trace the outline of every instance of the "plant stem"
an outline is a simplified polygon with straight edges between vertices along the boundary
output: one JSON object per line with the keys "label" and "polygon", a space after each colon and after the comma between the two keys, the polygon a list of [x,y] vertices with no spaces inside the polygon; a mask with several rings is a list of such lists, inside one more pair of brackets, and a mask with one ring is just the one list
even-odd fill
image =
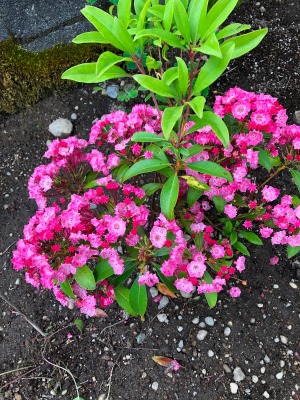
{"label": "plant stem", "polygon": [[257,189],[258,190],[266,185],[266,183],[267,183],[277,175],[283,170],[287,167],[287,164],[285,164],[281,166],[270,176],[260,185],[259,186]]}

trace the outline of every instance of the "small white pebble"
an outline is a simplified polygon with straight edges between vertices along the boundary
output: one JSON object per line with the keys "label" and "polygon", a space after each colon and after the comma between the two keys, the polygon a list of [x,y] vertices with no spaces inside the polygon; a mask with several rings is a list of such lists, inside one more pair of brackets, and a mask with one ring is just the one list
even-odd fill
{"label": "small white pebble", "polygon": [[255,318],[251,318],[250,321],[250,323],[254,324],[256,322]]}
{"label": "small white pebble", "polygon": [[206,326],[205,322],[200,322],[199,326],[202,328],[206,328]]}
{"label": "small white pebble", "polygon": [[279,364],[282,369],[285,365],[285,361],[284,360],[280,360],[280,363]]}
{"label": "small white pebble", "polygon": [[263,308],[264,305],[262,303],[258,303],[257,306],[259,308]]}
{"label": "small white pebble", "polygon": [[264,392],[263,393],[263,397],[265,397],[267,399],[271,398],[270,397],[269,393],[266,391]]}
{"label": "small white pebble", "polygon": [[230,327],[234,326],[233,325],[233,322],[232,321],[228,321],[227,325]]}
{"label": "small white pebble", "polygon": [[209,358],[210,356],[210,358],[214,356],[214,352],[212,350],[208,350],[208,354],[207,352],[208,356]]}
{"label": "small white pebble", "polygon": [[199,323],[199,317],[195,317],[192,321],[192,323],[196,325],[197,324]]}
{"label": "small white pebble", "polygon": [[255,375],[252,376],[252,381],[253,383],[257,383],[259,379],[257,379],[259,378]]}
{"label": "small white pebble", "polygon": [[163,313],[161,315],[160,313],[157,317],[157,318],[159,321],[160,322],[165,322],[167,319],[167,314]]}
{"label": "small white pebble", "polygon": [[150,288],[149,291],[152,298],[155,298],[158,294],[159,293],[157,289],[153,286],[153,287]]}
{"label": "small white pebble", "polygon": [[289,282],[290,287],[294,288],[292,289],[297,289],[298,288],[297,284],[296,284],[293,282]]}
{"label": "small white pebble", "polygon": [[203,341],[207,335],[209,333],[205,330],[200,330],[197,335],[197,339],[201,341]]}
{"label": "small white pebble", "polygon": [[153,382],[151,386],[154,391],[157,391],[158,390],[158,386],[159,386],[158,382],[154,381],[156,382]]}
{"label": "small white pebble", "polygon": [[274,340],[275,343],[277,343],[281,340],[277,337],[275,337]]}
{"label": "small white pebble", "polygon": [[280,340],[283,344],[287,344],[288,342],[288,338],[286,336],[282,335],[280,335]]}
{"label": "small white pebble", "polygon": [[213,325],[214,327],[214,320],[213,318],[209,316],[210,317],[206,317],[205,319],[205,322],[207,325],[212,327]]}
{"label": "small white pebble", "polygon": [[283,372],[282,371],[276,374],[276,379],[280,380],[281,379],[283,378]]}
{"label": "small white pebble", "polygon": [[167,296],[163,296],[160,301],[158,307],[159,310],[164,308],[168,305],[169,301],[169,298]]}
{"label": "small white pebble", "polygon": [[233,378],[235,382],[240,382],[244,380],[246,376],[245,375],[241,368],[240,367],[236,367],[233,372]]}
{"label": "small white pebble", "polygon": [[263,375],[264,374],[266,369],[264,366],[260,369],[260,371]]}
{"label": "small white pebble", "polygon": [[177,318],[179,319],[177,320],[182,320],[182,316],[180,315],[179,314]]}
{"label": "small white pebble", "polygon": [[182,349],[184,347],[184,343],[183,340],[180,340],[178,344],[178,348]]}
{"label": "small white pebble", "polygon": [[18,277],[15,282],[15,285],[19,285],[20,284],[20,280]]}
{"label": "small white pebble", "polygon": [[274,289],[278,289],[279,287],[279,285],[278,284],[274,284],[273,287]]}
{"label": "small white pebble", "polygon": [[224,334],[225,336],[229,336],[231,334],[231,330],[230,327],[226,327],[224,330]]}
{"label": "small white pebble", "polygon": [[238,385],[236,383],[232,382],[230,384],[230,390],[232,394],[236,394],[238,391]]}
{"label": "small white pebble", "polygon": [[264,356],[264,360],[267,364],[268,363],[270,362],[270,358],[266,355]]}
{"label": "small white pebble", "polygon": [[177,328],[178,332],[182,332],[183,331],[183,327],[182,326],[178,326]]}

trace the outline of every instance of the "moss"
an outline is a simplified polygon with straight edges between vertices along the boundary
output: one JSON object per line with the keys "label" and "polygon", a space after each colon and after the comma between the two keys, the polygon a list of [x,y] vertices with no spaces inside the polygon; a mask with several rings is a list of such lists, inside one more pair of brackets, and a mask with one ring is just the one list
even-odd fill
{"label": "moss", "polygon": [[29,107],[55,90],[64,90],[78,85],[73,82],[61,79],[61,74],[68,68],[77,64],[96,60],[101,52],[113,49],[108,45],[82,44],[81,45],[69,44],[58,45],[50,49],[38,52],[26,51],[10,39],[0,43],[0,112],[12,113],[24,108]]}

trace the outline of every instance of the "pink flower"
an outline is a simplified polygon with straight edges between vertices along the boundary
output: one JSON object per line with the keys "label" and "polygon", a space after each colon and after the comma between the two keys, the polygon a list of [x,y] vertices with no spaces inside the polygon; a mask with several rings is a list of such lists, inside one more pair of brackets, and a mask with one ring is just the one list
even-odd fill
{"label": "pink flower", "polygon": [[229,291],[230,296],[233,298],[239,297],[241,293],[241,290],[237,287],[231,287]]}
{"label": "pink flower", "polygon": [[144,158],[147,159],[152,159],[153,157],[153,152],[152,152],[148,150],[146,150],[144,154]]}
{"label": "pink flower", "polygon": [[276,256],[272,257],[269,261],[270,265],[276,265],[279,261],[279,257]]}
{"label": "pink flower", "polygon": [[191,293],[194,289],[194,285],[188,279],[184,278],[179,278],[181,279],[177,279],[174,284],[177,289],[187,293]]}
{"label": "pink flower", "polygon": [[150,240],[153,246],[158,248],[162,248],[163,247],[166,240],[167,234],[167,229],[166,229],[162,227],[154,226],[151,231],[150,234]]}
{"label": "pink flower", "polygon": [[145,284],[146,285],[149,287],[151,287],[160,282],[156,274],[153,274],[148,271],[147,272],[140,276],[138,280],[138,284],[141,285]]}
{"label": "pink flower", "polygon": [[110,232],[119,237],[119,236],[123,236],[126,230],[126,222],[121,219],[122,218],[116,217],[112,217],[114,218],[111,218],[108,224],[108,228]]}
{"label": "pink flower", "polygon": [[230,217],[231,219],[236,217],[237,213],[237,208],[234,206],[230,204],[229,204],[224,207],[224,213],[228,215],[229,219]]}
{"label": "pink flower", "polygon": [[280,193],[279,189],[275,188],[271,186],[267,186],[267,184],[262,190],[263,197],[265,201],[270,202],[276,200]]}
{"label": "pink flower", "polygon": [[260,233],[262,238],[269,238],[273,232],[273,229],[268,227],[262,227],[264,228],[260,228]]}
{"label": "pink flower", "polygon": [[245,268],[245,258],[244,256],[240,256],[234,263],[236,267],[237,270],[241,273]]}
{"label": "pink flower", "polygon": [[213,245],[212,250],[211,248],[211,253],[213,257],[213,258],[217,259],[222,258],[225,254],[225,250],[223,246],[219,245],[215,245],[217,244]]}
{"label": "pink flower", "polygon": [[200,262],[193,261],[188,264],[187,268],[188,274],[189,272],[190,277],[195,277],[199,278],[203,276],[205,271],[206,271],[206,267],[204,263]]}

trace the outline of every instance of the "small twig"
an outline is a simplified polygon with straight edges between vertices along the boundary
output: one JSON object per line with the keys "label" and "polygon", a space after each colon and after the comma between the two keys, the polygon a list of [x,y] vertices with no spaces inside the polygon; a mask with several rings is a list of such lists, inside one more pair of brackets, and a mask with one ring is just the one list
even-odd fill
{"label": "small twig", "polygon": [[7,371],[0,373],[0,376],[6,375],[11,373],[20,371],[26,369],[34,367],[32,366],[26,366],[28,367],[23,367]]}
{"label": "small twig", "polygon": [[47,335],[47,333],[43,332],[40,327],[36,324],[28,317],[23,313],[7,299],[0,293],[0,298],[5,302],[11,307],[28,322],[30,325],[44,337],[48,336]]}
{"label": "small twig", "polygon": [[99,335],[101,336],[101,335],[105,330],[113,327],[122,323],[124,323],[123,319],[122,321],[117,322],[111,325],[107,326],[103,328]]}
{"label": "small twig", "polygon": [[235,67],[231,69],[225,73],[224,72],[223,76],[229,74],[230,73],[238,67],[237,65],[236,67]]}
{"label": "small twig", "polygon": [[2,257],[14,244],[18,241],[15,241],[9,245],[3,252],[0,252],[0,256]]}
{"label": "small twig", "polygon": [[112,364],[114,365],[112,366],[109,378],[108,391],[106,397],[106,399],[104,400],[109,400],[110,393],[111,389],[112,376],[114,368],[116,364]]}
{"label": "small twig", "polygon": [[28,371],[23,374],[20,375],[14,379],[8,382],[4,385],[0,387],[0,390],[5,388],[14,383],[15,382],[19,381],[21,379],[30,373],[36,370],[39,367],[36,367]]}

